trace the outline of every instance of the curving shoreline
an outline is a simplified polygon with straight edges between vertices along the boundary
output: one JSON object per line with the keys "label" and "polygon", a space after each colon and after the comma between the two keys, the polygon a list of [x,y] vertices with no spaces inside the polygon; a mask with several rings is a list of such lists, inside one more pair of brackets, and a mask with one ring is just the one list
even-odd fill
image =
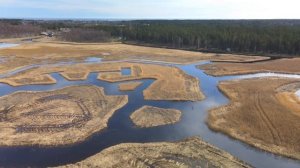
{"label": "curving shoreline", "polygon": [[[276,89],[279,87],[283,88],[284,85],[290,85],[290,83],[300,82],[296,79],[262,78],[255,78],[253,79],[243,79],[228,81],[224,81],[219,84],[219,88],[222,93],[228,97],[231,101],[228,105],[218,107],[209,111],[209,116],[207,122],[210,128],[216,131],[218,131],[258,148],[274,153],[282,155],[296,159],[300,159],[300,146],[297,144],[300,130],[300,126],[298,122],[300,111],[299,112],[300,103],[297,108],[291,105],[297,106],[297,102],[294,102],[293,97],[293,91],[287,93],[287,86],[283,89]],[[258,84],[262,84],[258,88]]]}
{"label": "curving shoreline", "polygon": [[[129,102],[127,96],[108,96],[104,94],[103,88],[92,86],[71,86],[59,90],[43,92],[17,92],[0,98],[0,106],[1,104],[0,115],[1,119],[0,126],[1,130],[0,131],[0,146],[32,146],[36,145],[45,146],[57,146],[68,145],[78,143],[83,141],[95,133],[105,129],[108,121],[116,111]],[[102,104],[96,103],[97,101]],[[105,102],[104,104],[100,102]]]}
{"label": "curving shoreline", "polygon": [[[269,156],[272,157],[274,156]],[[270,155],[269,153],[268,155]],[[243,159],[245,159],[244,157]]]}
{"label": "curving shoreline", "polygon": [[109,167],[168,167],[173,168],[178,167],[196,167],[201,166],[206,167],[240,168],[248,168],[252,167],[234,157],[228,153],[213,146],[205,142],[198,138],[194,137],[180,141],[176,142],[146,143],[142,144],[127,143],[118,145],[108,148],[97,154],[82,161],[72,164],[61,166],[62,167]]}
{"label": "curving shoreline", "polygon": [[130,116],[131,119],[135,125],[141,128],[146,128],[160,126],[164,125],[173,124],[179,121],[181,117],[181,112],[180,110],[172,109],[159,108],[151,106],[144,106],[139,109],[133,112]]}
{"label": "curving shoreline", "polygon": [[[38,84],[38,85],[45,84],[53,84],[57,82],[48,74],[58,72],[63,75],[67,79],[73,81],[86,79],[89,73],[94,72],[98,72],[99,74],[98,79],[110,82],[116,82],[133,80],[144,79],[156,79],[156,81],[148,88],[144,91],[145,98],[149,100],[171,100],[196,101],[203,100],[204,96],[199,87],[199,81],[195,78],[186,74],[176,67],[158,65],[124,62],[117,63],[109,63],[87,64],[61,65],[44,67],[39,67],[22,72],[6,78],[1,78],[0,82],[15,86],[31,85]],[[122,67],[130,67],[133,74],[129,76],[122,76],[120,72]]]}

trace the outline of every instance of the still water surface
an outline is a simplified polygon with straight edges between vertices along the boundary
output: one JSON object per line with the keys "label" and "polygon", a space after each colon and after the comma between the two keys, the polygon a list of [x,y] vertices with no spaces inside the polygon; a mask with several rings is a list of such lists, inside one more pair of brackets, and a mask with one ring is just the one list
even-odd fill
{"label": "still water surface", "polygon": [[[55,166],[77,162],[95,154],[106,148],[120,143],[133,142],[148,142],[175,141],[194,136],[198,136],[210,143],[228,152],[255,167],[272,167],[276,168],[289,167],[293,168],[300,167],[300,162],[283,157],[278,156],[259,150],[239,141],[232,139],[225,135],[210,130],[205,123],[209,109],[229,103],[229,100],[218,90],[217,86],[220,81],[245,78],[276,76],[294,78],[300,78],[300,75],[292,75],[269,73],[263,73],[248,75],[244,75],[215,77],[207,75],[195,66],[203,63],[184,65],[173,65],[169,63],[165,66],[177,66],[188,74],[198,78],[201,82],[200,86],[206,97],[205,100],[197,102],[181,101],[154,101],[144,100],[143,94],[143,90],[153,83],[153,80],[138,80],[144,83],[134,91],[122,92],[118,91],[118,84],[123,82],[114,83],[110,83],[103,81],[97,79],[97,73],[91,73],[86,81],[68,81],[56,72],[51,75],[57,80],[57,83],[52,85],[33,85],[14,87],[4,84],[0,84],[0,96],[6,95],[18,91],[45,91],[59,89],[67,86],[80,85],[94,85],[104,87],[106,94],[111,95],[129,95],[129,100],[128,104],[116,112],[109,121],[108,126],[106,130],[96,134],[84,142],[66,147],[41,148],[36,146],[30,147],[16,147],[12,148],[6,147],[0,148],[0,166]],[[136,128],[129,118],[130,114],[144,105],[147,105],[164,108],[174,108],[182,111],[182,120],[176,124],[151,128]],[[131,73],[128,71],[124,71],[124,75]]]}

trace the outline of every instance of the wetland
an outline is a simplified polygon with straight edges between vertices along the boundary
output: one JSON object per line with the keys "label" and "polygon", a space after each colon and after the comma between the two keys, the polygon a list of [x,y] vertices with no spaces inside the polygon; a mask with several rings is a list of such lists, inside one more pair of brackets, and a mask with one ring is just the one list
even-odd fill
{"label": "wetland", "polygon": [[[25,94],[33,93],[47,95],[53,92],[63,92],[65,88],[79,87],[75,90],[85,89],[92,87],[103,88],[102,97],[128,97],[128,104],[122,103],[107,119],[107,127],[101,131],[91,131],[83,140],[65,145],[58,144],[51,147],[44,147],[37,143],[23,143],[3,145],[0,149],[0,165],[13,167],[18,166],[58,166],[75,163],[84,164],[98,156],[112,158],[108,154],[116,151],[137,149],[134,151],[149,151],[154,144],[154,149],[161,149],[161,145],[170,147],[163,149],[171,153],[167,157],[171,165],[175,152],[172,148],[190,144],[198,146],[204,146],[202,140],[230,154],[223,154],[229,158],[234,158],[235,163],[242,161],[254,167],[299,167],[299,161],[271,153],[273,151],[260,147],[256,148],[239,138],[234,139],[227,135],[226,130],[222,133],[211,130],[207,125],[210,115],[216,113],[210,110],[220,108],[236,101],[230,95],[221,89],[223,83],[239,80],[246,83],[258,80],[257,84],[262,83],[267,79],[282,81],[284,85],[300,81],[300,75],[295,74],[261,73],[255,70],[256,74],[224,76],[210,76],[197,67],[214,65],[208,61],[189,64],[175,64],[168,62],[146,60],[135,61],[125,60],[118,62],[101,61],[93,62],[90,57],[89,63],[75,62],[68,64],[50,64],[46,67],[38,65],[29,69],[23,69],[14,73],[7,71],[9,75],[1,77],[0,91],[1,99],[14,99],[19,102],[15,95],[24,93],[28,101],[17,103],[20,107],[31,107],[30,103],[36,104],[36,99]],[[176,123],[146,128],[136,127],[134,123],[130,118],[133,112],[144,106],[151,106],[163,109],[175,109],[181,111],[181,117]],[[275,93],[276,104],[286,108],[285,101],[280,101],[281,97],[288,96],[292,102],[291,92],[294,96],[299,88],[295,87],[286,93],[276,90],[280,87],[276,85],[268,92]],[[3,101],[3,111],[9,111],[14,121],[22,121],[28,127],[32,118],[37,119],[36,115],[25,121],[18,119],[18,115],[27,114],[29,111],[13,112],[19,107],[11,107],[8,102]],[[128,81],[142,83],[134,89],[124,92],[119,90],[119,85],[128,83]],[[144,156],[154,160],[166,158],[157,152],[153,154],[149,152],[149,156]],[[62,108],[76,107],[71,101],[55,112],[66,111]],[[58,117],[54,120],[62,125],[75,119],[63,120]],[[290,133],[298,129],[297,122],[290,122],[289,128],[294,127]],[[182,140],[194,136],[201,137],[201,140]],[[77,115],[79,109],[75,108],[67,115]],[[299,143],[290,143],[288,147],[298,148]],[[188,158],[184,152],[181,158],[182,164]],[[207,157],[200,163],[212,164]],[[73,98],[81,100],[84,95],[79,94]],[[51,123],[47,119],[41,121],[41,125]],[[131,68],[130,72],[122,72],[122,68]],[[95,96],[96,100],[90,100],[91,104],[96,103],[99,96]],[[286,115],[294,115],[290,108]],[[233,88],[244,89],[242,84]],[[52,114],[53,111],[46,110],[46,114]],[[48,106],[47,102],[37,107]],[[131,161],[138,157],[131,155]],[[203,160],[203,153],[198,155]],[[92,91],[85,94],[94,95]],[[84,127],[75,127],[75,129],[83,129]],[[11,136],[3,136],[8,140]],[[279,147],[281,143],[273,143]],[[10,128],[17,128],[13,124]],[[59,130],[60,133],[65,131]],[[55,103],[55,99],[51,103]]]}

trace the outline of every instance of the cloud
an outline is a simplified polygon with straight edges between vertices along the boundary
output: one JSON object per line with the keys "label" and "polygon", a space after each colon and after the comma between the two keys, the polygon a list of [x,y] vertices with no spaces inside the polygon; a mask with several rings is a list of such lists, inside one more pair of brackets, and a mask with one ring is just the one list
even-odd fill
{"label": "cloud", "polygon": [[[81,12],[97,18],[105,17],[128,18],[171,18],[210,19],[214,18],[219,19],[227,19],[231,18],[236,19],[246,18],[244,19],[255,18],[300,18],[300,10],[297,9],[300,4],[297,0],[287,0],[283,1],[279,0],[275,1],[267,0],[163,0],[91,0],[53,0],[49,1],[33,0],[0,0],[0,18],[1,16],[1,10],[11,9],[11,13],[16,13],[23,17],[25,15],[19,9],[32,9],[36,13],[39,11],[47,10],[49,16],[60,13],[64,16],[64,14],[71,18],[74,16],[78,17]],[[7,10],[6,14],[9,15],[9,11]]]}

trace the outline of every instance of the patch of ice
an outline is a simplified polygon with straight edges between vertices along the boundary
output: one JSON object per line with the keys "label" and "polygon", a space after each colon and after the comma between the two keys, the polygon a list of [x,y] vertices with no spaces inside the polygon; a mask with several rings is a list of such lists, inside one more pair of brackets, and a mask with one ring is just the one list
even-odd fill
{"label": "patch of ice", "polygon": [[85,62],[88,63],[98,63],[102,62],[102,58],[96,57],[89,57],[85,59]]}
{"label": "patch of ice", "polygon": [[296,95],[300,100],[300,90],[299,90],[295,93]]}
{"label": "patch of ice", "polygon": [[300,75],[298,74],[289,74],[279,73],[275,73],[269,72],[271,73],[259,73],[253,74],[239,75],[225,76],[219,77],[219,80],[224,81],[222,80],[226,80],[243,79],[260,78],[265,77],[274,77],[285,78],[289,78],[300,79]]}
{"label": "patch of ice", "polygon": [[0,49],[12,47],[18,46],[20,44],[6,43],[0,43]]}
{"label": "patch of ice", "polygon": [[265,77],[276,77],[289,78],[293,78],[300,79],[300,75],[294,74],[289,74],[273,73],[258,73],[256,74],[243,75],[239,77],[241,78],[244,79],[250,78]]}

